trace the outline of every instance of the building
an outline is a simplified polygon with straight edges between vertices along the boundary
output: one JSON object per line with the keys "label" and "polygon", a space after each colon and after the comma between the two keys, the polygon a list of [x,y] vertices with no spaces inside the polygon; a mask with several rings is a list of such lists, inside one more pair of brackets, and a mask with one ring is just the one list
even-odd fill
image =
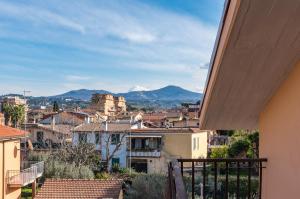
{"label": "building", "polygon": [[[72,131],[74,127],[70,125],[66,124],[26,124],[26,129],[29,133],[29,138],[34,148],[48,149],[49,148],[59,148],[67,143],[72,137]],[[24,124],[22,128],[25,128]]]}
{"label": "building", "polygon": [[122,180],[95,180],[73,179],[47,179],[43,185],[35,198],[36,199],[51,199],[55,198],[64,199],[76,198],[99,199],[123,199]]}
{"label": "building", "polygon": [[32,184],[33,192],[33,197],[35,193],[36,183],[36,179],[42,176],[43,170],[43,162],[30,164],[23,170],[21,163],[21,155],[20,142],[21,138],[25,137],[27,133],[23,131],[6,126],[0,125],[0,178],[0,198],[5,199],[12,199],[21,198],[21,187],[28,186],[26,185]]}
{"label": "building", "polygon": [[189,119],[183,118],[182,120],[176,121],[173,122],[173,127],[176,128],[189,128],[187,127],[194,128],[198,128],[199,126],[199,119]]}
{"label": "building", "polygon": [[266,167],[261,174],[262,183],[261,188],[261,198],[268,199],[299,198],[300,192],[299,186],[300,162],[299,154],[300,140],[299,128],[300,108],[300,41],[299,37],[300,25],[300,10],[299,1],[275,1],[267,0],[263,1],[257,0],[245,1],[233,0],[226,3],[223,18],[211,63],[211,67],[200,114],[200,129],[259,129],[259,156],[267,159]]}
{"label": "building", "polygon": [[86,113],[80,112],[67,112],[63,111],[63,112],[56,113],[52,113],[44,116],[42,120],[38,122],[41,124],[48,125],[49,125],[53,123],[55,124],[68,125],[77,126],[83,123],[88,123],[93,122],[93,117]]}
{"label": "building", "polygon": [[[75,128],[73,132],[72,143],[75,147],[81,143],[86,143],[95,144],[96,150],[101,151],[102,161],[107,161],[107,156],[112,155],[113,156],[108,164],[110,169],[113,164],[118,164],[125,169],[126,165],[126,136],[132,129],[136,129],[142,126],[138,124],[132,124],[129,122],[105,122],[101,123],[97,123],[83,124]],[[116,150],[115,154],[112,152]]]}
{"label": "building", "polygon": [[120,96],[114,96],[110,94],[93,94],[91,101],[91,107],[107,116],[114,116],[121,113],[126,112],[126,101],[124,97]]}
{"label": "building", "polygon": [[1,101],[2,104],[19,105],[26,105],[26,100],[21,98],[18,96],[5,96],[7,97],[3,97]]}
{"label": "building", "polygon": [[131,167],[140,172],[153,173],[166,173],[168,164],[172,159],[183,158],[206,158],[208,151],[208,146],[207,142],[210,131],[202,131],[198,129],[194,128],[172,128],[168,129],[162,128],[147,128],[145,129],[140,129],[132,130],[128,136],[127,143],[127,161],[128,167]]}

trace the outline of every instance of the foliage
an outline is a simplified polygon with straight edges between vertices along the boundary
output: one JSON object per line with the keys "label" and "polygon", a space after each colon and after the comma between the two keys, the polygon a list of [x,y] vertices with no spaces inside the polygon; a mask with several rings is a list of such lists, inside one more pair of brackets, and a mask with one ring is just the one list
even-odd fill
{"label": "foliage", "polygon": [[133,179],[132,184],[128,189],[128,190],[125,195],[125,198],[130,199],[141,199],[139,198],[148,199],[156,199],[165,198],[166,194],[165,192],[166,190],[166,182],[167,178],[165,175],[157,174],[140,174]]}
{"label": "foliage", "polygon": [[75,166],[75,164],[66,164],[65,162],[53,161],[49,161],[49,158],[46,163],[45,170],[45,177],[48,178],[57,178],[84,179],[93,179],[94,177],[94,175],[91,169],[87,166]]}
{"label": "foliage", "polygon": [[5,117],[5,124],[7,125],[11,122],[14,127],[17,127],[24,122],[25,118],[25,106],[23,105],[18,105],[4,104],[3,106],[3,110]]}
{"label": "foliage", "polygon": [[212,148],[210,156],[210,158],[227,158],[228,156],[228,146],[224,146],[226,145],[216,148]]}
{"label": "foliage", "polygon": [[105,180],[113,178],[112,177],[109,173],[105,172],[98,172],[97,174],[96,172],[95,179],[102,179]]}
{"label": "foliage", "polygon": [[243,157],[245,152],[246,154],[247,152],[248,151],[250,146],[250,142],[247,139],[243,138],[244,139],[239,139],[232,143],[229,148],[228,151],[228,155],[231,157]]}
{"label": "foliage", "polygon": [[53,112],[59,112],[60,109],[57,101],[54,101],[53,106]]}
{"label": "foliage", "polygon": [[101,168],[102,167],[100,154],[95,150],[95,145],[87,143],[83,143],[76,146],[67,146],[64,148],[51,154],[51,158],[60,162],[66,162],[70,164],[73,164],[78,167],[79,166],[88,166],[91,168],[96,170]]}

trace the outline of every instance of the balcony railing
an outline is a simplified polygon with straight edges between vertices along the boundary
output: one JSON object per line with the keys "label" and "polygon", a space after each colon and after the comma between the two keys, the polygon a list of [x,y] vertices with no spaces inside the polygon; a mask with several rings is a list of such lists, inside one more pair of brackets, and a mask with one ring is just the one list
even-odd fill
{"label": "balcony railing", "polygon": [[27,185],[33,182],[38,178],[42,176],[44,169],[44,162],[38,162],[36,163],[31,163],[29,168],[24,169],[20,170],[9,170],[7,173],[7,183],[9,186],[10,187],[22,187]]}
{"label": "balcony railing", "polygon": [[263,169],[266,168],[264,164],[268,161],[264,158],[260,158],[258,159],[180,159],[170,162],[168,168],[168,198],[173,199],[202,198],[200,199],[220,198],[224,199],[233,198],[237,199],[242,198],[261,198],[262,188],[262,179]]}
{"label": "balcony railing", "polygon": [[127,156],[134,157],[159,157],[161,156],[161,152],[156,150],[152,151],[127,151]]}

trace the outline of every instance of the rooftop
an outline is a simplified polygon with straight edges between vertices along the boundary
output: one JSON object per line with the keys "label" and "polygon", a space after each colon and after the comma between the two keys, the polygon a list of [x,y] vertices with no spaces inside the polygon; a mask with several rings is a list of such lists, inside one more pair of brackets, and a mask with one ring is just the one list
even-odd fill
{"label": "rooftop", "polygon": [[[106,129],[105,124],[101,123],[85,123],[75,128],[74,131],[79,132],[95,132],[106,131]],[[131,125],[128,121],[128,123],[107,123],[107,131],[111,132],[128,131],[131,129]]]}
{"label": "rooftop", "polygon": [[19,138],[24,137],[27,133],[27,132],[14,128],[13,128],[6,126],[0,125],[0,140],[6,139]]}
{"label": "rooftop", "polygon": [[122,187],[122,180],[94,180],[72,179],[46,179],[46,180],[40,191],[36,195],[35,199],[51,199],[55,198],[64,199],[104,199],[104,198],[108,199],[115,199],[119,198]]}

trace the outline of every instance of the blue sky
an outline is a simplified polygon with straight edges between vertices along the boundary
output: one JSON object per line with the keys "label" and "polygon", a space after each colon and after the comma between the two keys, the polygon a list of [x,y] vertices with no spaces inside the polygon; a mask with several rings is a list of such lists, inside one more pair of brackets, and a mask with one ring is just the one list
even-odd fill
{"label": "blue sky", "polygon": [[32,91],[31,95],[37,96],[58,94],[69,90],[85,88],[90,89],[103,89],[115,92],[125,92],[133,88],[138,89],[154,89],[169,85],[177,85],[195,91],[202,91],[205,83],[208,65],[213,47],[223,7],[223,0],[95,0],[10,0],[0,1],[0,94],[13,93],[20,93],[24,89]]}

